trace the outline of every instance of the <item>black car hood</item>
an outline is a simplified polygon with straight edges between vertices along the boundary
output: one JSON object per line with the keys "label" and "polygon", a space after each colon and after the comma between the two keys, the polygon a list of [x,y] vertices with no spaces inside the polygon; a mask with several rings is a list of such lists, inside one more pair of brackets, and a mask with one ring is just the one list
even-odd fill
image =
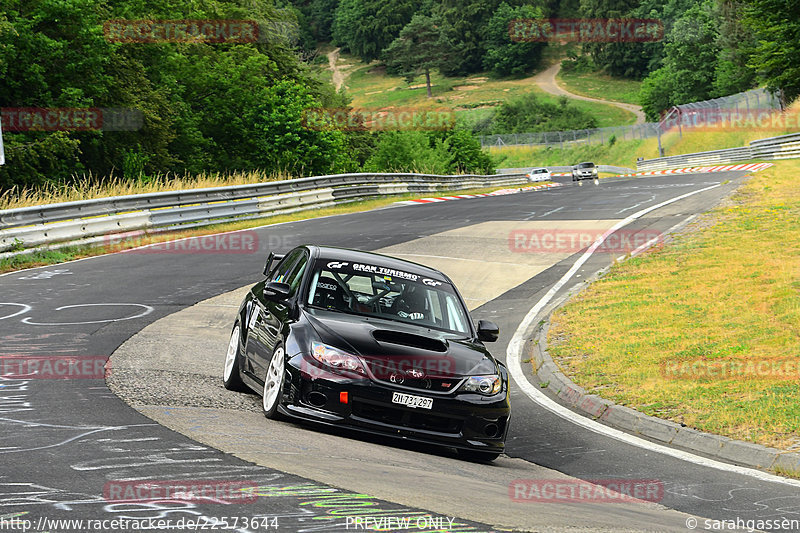
{"label": "black car hood", "polygon": [[497,373],[496,363],[484,346],[464,337],[438,330],[377,318],[311,308],[303,311],[321,342],[362,357],[373,371],[376,366],[388,364],[395,368],[408,369],[418,366],[429,375],[452,376],[484,375]]}

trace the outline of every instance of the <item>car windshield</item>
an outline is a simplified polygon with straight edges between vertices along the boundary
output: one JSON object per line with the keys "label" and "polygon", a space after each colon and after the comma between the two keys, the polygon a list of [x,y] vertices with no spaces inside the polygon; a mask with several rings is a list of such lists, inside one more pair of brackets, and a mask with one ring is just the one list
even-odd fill
{"label": "car windshield", "polygon": [[447,282],[433,279],[411,272],[398,270],[375,264],[321,260],[312,275],[306,299],[308,306],[364,316],[381,318],[469,336],[470,330],[468,315],[453,286]]}
{"label": "car windshield", "polygon": [[592,168],[595,166],[594,163],[582,163],[578,165],[578,168]]}
{"label": "car windshield", "polygon": [[530,172],[533,174],[547,173],[547,169],[543,169],[543,168],[541,169],[534,169]]}

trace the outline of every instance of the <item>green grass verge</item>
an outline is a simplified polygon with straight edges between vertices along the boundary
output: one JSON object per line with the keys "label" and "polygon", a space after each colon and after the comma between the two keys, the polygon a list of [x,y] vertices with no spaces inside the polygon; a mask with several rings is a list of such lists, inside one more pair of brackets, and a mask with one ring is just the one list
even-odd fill
{"label": "green grass verge", "polygon": [[[588,391],[651,415],[682,423],[701,430],[785,449],[800,442],[800,354],[797,341],[800,329],[800,161],[782,161],[750,178],[728,202],[703,216],[668,245],[613,267],[610,272],[553,315],[549,337],[550,351],[565,373]],[[685,364],[733,364],[749,365],[776,364],[789,374],[778,374],[773,370],[737,373],[736,377],[686,374]],[[679,365],[681,372],[668,372],[669,365]]]}
{"label": "green grass verge", "polygon": [[571,73],[559,71],[557,78],[561,86],[572,93],[588,97],[625,103],[639,105],[639,92],[641,85],[641,81],[617,78],[599,72],[589,73]]}
{"label": "green grass verge", "polygon": [[[654,138],[631,140],[617,140],[614,145],[565,145],[564,150],[557,146],[542,147],[526,146],[492,147],[489,151],[498,163],[498,168],[513,168],[531,166],[567,165],[582,161],[593,161],[597,163],[624,166],[635,169],[637,158],[651,159],[659,157],[658,139]],[[663,134],[661,139],[662,147],[666,156],[746,146],[753,140],[785,134],[792,133],[791,129],[769,130],[738,129],[731,131],[683,131],[673,130]],[[796,113],[800,108],[800,102],[790,110]]]}

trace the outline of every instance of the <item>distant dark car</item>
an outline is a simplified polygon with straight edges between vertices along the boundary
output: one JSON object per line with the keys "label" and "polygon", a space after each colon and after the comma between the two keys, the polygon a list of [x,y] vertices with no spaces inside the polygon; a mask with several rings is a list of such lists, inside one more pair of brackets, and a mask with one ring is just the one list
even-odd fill
{"label": "distant dark car", "polygon": [[224,368],[224,387],[238,391],[251,389],[262,396],[263,411],[269,419],[282,415],[372,433],[454,447],[465,459],[494,460],[504,449],[510,413],[507,369],[492,357],[482,342],[497,340],[499,332],[495,324],[481,319],[475,328],[462,298],[446,274],[421,265],[373,253],[308,245],[293,249],[284,256],[270,254],[265,269],[266,279],[254,285],[241,304],[232,332]]}
{"label": "distant dark car", "polygon": [[585,162],[572,166],[572,181],[579,181],[585,179],[596,179],[598,176],[598,172],[597,168],[594,163],[590,162]]}

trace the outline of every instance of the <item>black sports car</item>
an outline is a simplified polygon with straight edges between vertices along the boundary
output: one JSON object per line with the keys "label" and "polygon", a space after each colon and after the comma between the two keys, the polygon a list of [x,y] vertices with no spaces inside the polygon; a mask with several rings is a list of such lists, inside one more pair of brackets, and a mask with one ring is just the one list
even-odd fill
{"label": "black sports car", "polygon": [[446,274],[421,265],[373,253],[308,245],[295,248],[283,256],[270,254],[265,269],[266,279],[253,286],[241,305],[232,332],[224,367],[224,385],[228,390],[244,391],[249,388],[262,395],[265,415],[271,419],[281,415],[373,433],[454,447],[467,459],[492,460],[504,450],[510,412],[507,370],[484,348],[483,341],[496,341],[499,331],[495,324],[481,319],[475,329],[463,300]]}

